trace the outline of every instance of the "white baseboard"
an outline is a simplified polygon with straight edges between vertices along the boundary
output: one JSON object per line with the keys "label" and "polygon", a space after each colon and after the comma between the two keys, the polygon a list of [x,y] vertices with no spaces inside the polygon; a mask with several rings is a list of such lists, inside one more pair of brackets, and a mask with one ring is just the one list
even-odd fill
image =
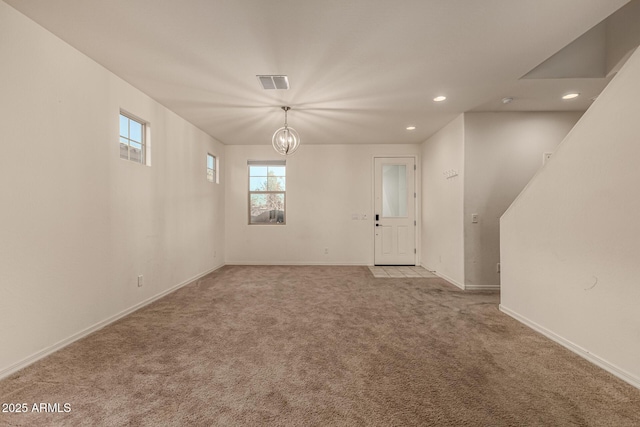
{"label": "white baseboard", "polygon": [[421,266],[439,277],[458,287],[463,290],[465,290],[465,286],[457,281],[441,273],[422,264]]}
{"label": "white baseboard", "polygon": [[500,304],[499,307],[500,311],[510,316],[543,335],[596,365],[635,387],[640,389],[640,379],[627,371],[601,358],[578,345],[558,335],[550,330]]}
{"label": "white baseboard", "polygon": [[350,263],[338,262],[272,262],[262,262],[228,261],[224,264],[230,266],[234,265],[243,266],[367,266],[367,263],[357,262]]}
{"label": "white baseboard", "polygon": [[500,291],[500,285],[466,285],[459,282],[423,264],[421,264],[422,267],[438,276],[443,279],[453,284],[463,290],[474,290],[495,291]]}
{"label": "white baseboard", "polygon": [[500,285],[465,285],[465,290],[475,290],[494,291],[500,291]]}
{"label": "white baseboard", "polygon": [[0,380],[7,377],[20,370],[86,336],[122,318],[159,299],[177,290],[182,287],[199,279],[224,266],[225,264],[220,265],[186,280],[143,301],[131,307],[112,316],[93,325],[70,336],[25,358],[14,364],[0,370]]}

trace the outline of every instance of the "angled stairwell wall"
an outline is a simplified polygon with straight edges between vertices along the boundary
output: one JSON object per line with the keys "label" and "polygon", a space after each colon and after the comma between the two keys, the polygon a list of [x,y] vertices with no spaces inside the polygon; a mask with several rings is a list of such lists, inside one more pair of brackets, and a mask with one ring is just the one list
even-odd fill
{"label": "angled stairwell wall", "polygon": [[630,383],[640,388],[640,50],[637,50],[558,148],[553,157],[535,177],[501,218],[501,255],[502,271],[501,310],[527,324]]}

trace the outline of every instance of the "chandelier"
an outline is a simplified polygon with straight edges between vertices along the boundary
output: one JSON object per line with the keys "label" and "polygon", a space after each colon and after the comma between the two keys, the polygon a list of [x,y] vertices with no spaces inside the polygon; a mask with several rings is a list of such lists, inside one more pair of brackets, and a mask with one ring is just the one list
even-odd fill
{"label": "chandelier", "polygon": [[294,153],[300,145],[300,138],[296,130],[288,126],[287,121],[287,112],[291,109],[287,105],[282,107],[285,113],[284,127],[282,127],[275,132],[272,138],[272,144],[275,151],[282,155],[289,155]]}

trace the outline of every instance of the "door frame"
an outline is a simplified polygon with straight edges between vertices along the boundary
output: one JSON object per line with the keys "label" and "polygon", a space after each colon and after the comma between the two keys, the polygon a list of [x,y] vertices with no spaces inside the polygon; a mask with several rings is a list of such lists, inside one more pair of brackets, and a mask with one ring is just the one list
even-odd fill
{"label": "door frame", "polygon": [[414,216],[416,223],[414,230],[414,243],[416,251],[414,261],[416,266],[421,266],[421,250],[420,246],[421,240],[421,219],[420,215],[421,209],[421,170],[419,162],[420,158],[418,154],[407,154],[387,155],[381,154],[372,156],[371,161],[371,181],[372,185],[371,190],[371,250],[372,261],[370,265],[375,266],[375,211],[376,207],[375,194],[376,183],[375,168],[375,160],[378,158],[412,158],[414,161],[414,190],[416,194],[414,206]]}

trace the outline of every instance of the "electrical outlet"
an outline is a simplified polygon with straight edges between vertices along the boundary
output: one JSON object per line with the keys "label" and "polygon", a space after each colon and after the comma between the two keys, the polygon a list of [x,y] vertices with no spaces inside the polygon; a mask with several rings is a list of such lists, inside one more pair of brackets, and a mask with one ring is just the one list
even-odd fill
{"label": "electrical outlet", "polygon": [[142,287],[143,285],[143,275],[139,275],[138,278],[137,283],[138,287]]}
{"label": "electrical outlet", "polygon": [[325,248],[324,250],[324,254],[327,255],[329,253],[328,248]]}
{"label": "electrical outlet", "polygon": [[478,223],[478,214],[476,213],[472,214],[471,213],[472,223]]}

